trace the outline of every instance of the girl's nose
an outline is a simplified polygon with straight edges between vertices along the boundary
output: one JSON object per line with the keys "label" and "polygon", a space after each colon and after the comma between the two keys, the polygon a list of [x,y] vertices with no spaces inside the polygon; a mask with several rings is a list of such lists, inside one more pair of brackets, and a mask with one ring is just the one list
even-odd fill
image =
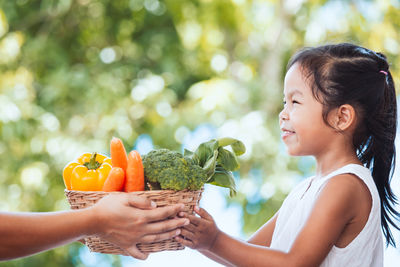
{"label": "girl's nose", "polygon": [[279,120],[282,121],[288,120],[289,117],[288,116],[287,112],[285,111],[285,107],[279,114]]}

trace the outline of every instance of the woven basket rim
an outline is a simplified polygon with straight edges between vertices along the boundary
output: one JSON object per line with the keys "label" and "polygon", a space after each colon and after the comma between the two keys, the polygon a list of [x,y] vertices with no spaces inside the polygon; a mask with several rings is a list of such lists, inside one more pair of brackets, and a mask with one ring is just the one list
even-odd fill
{"label": "woven basket rim", "polygon": [[147,192],[155,192],[153,193],[164,192],[176,193],[183,192],[195,192],[202,191],[205,189],[203,188],[202,188],[198,190],[191,190],[187,189],[181,190],[153,190],[135,191],[130,192],[118,191],[113,191],[109,192],[105,191],[86,191],[72,190],[64,189],[65,192],[70,192],[89,193],[128,193]]}

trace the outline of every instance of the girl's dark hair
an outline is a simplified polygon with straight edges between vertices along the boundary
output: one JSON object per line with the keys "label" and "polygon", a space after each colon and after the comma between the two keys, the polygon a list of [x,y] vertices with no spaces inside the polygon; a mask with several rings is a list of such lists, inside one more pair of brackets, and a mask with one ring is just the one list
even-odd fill
{"label": "girl's dark hair", "polygon": [[384,55],[362,47],[347,43],[336,44],[304,49],[295,54],[289,62],[288,69],[296,63],[300,65],[302,72],[311,86],[314,97],[323,104],[323,116],[325,123],[329,124],[327,120],[328,113],[333,109],[345,104],[349,104],[353,106],[357,114],[357,125],[353,138],[353,145],[361,162],[372,171],[373,178],[380,196],[381,212],[381,224],[387,243],[396,246],[393,236],[389,227],[389,223],[400,231],[400,227],[394,222],[400,218],[399,212],[395,210],[394,206],[397,202],[397,198],[391,190],[390,183],[395,167],[395,139],[397,124],[397,108],[394,82],[389,69],[389,65]]}

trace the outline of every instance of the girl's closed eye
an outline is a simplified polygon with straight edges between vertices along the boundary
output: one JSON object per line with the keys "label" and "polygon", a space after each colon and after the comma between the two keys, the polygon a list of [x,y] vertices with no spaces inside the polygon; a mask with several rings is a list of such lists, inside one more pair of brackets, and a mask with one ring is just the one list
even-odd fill
{"label": "girl's closed eye", "polygon": [[[289,101],[293,104],[300,104],[300,102],[296,100]],[[287,103],[288,102],[284,100],[283,103],[283,105],[286,105]]]}

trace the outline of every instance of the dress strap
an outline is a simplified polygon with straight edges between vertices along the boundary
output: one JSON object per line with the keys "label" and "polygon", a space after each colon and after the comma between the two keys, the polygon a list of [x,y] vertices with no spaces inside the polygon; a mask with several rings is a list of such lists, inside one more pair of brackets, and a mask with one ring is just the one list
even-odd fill
{"label": "dress strap", "polygon": [[[319,184],[317,192],[318,194],[320,191],[326,184],[330,179],[338,175],[348,173],[353,174],[363,181],[367,186],[373,198],[373,200],[379,200],[379,195],[369,169],[361,165],[355,164],[349,164],[342,167],[331,173],[326,176],[319,179]],[[377,201],[372,201],[375,202]]]}

